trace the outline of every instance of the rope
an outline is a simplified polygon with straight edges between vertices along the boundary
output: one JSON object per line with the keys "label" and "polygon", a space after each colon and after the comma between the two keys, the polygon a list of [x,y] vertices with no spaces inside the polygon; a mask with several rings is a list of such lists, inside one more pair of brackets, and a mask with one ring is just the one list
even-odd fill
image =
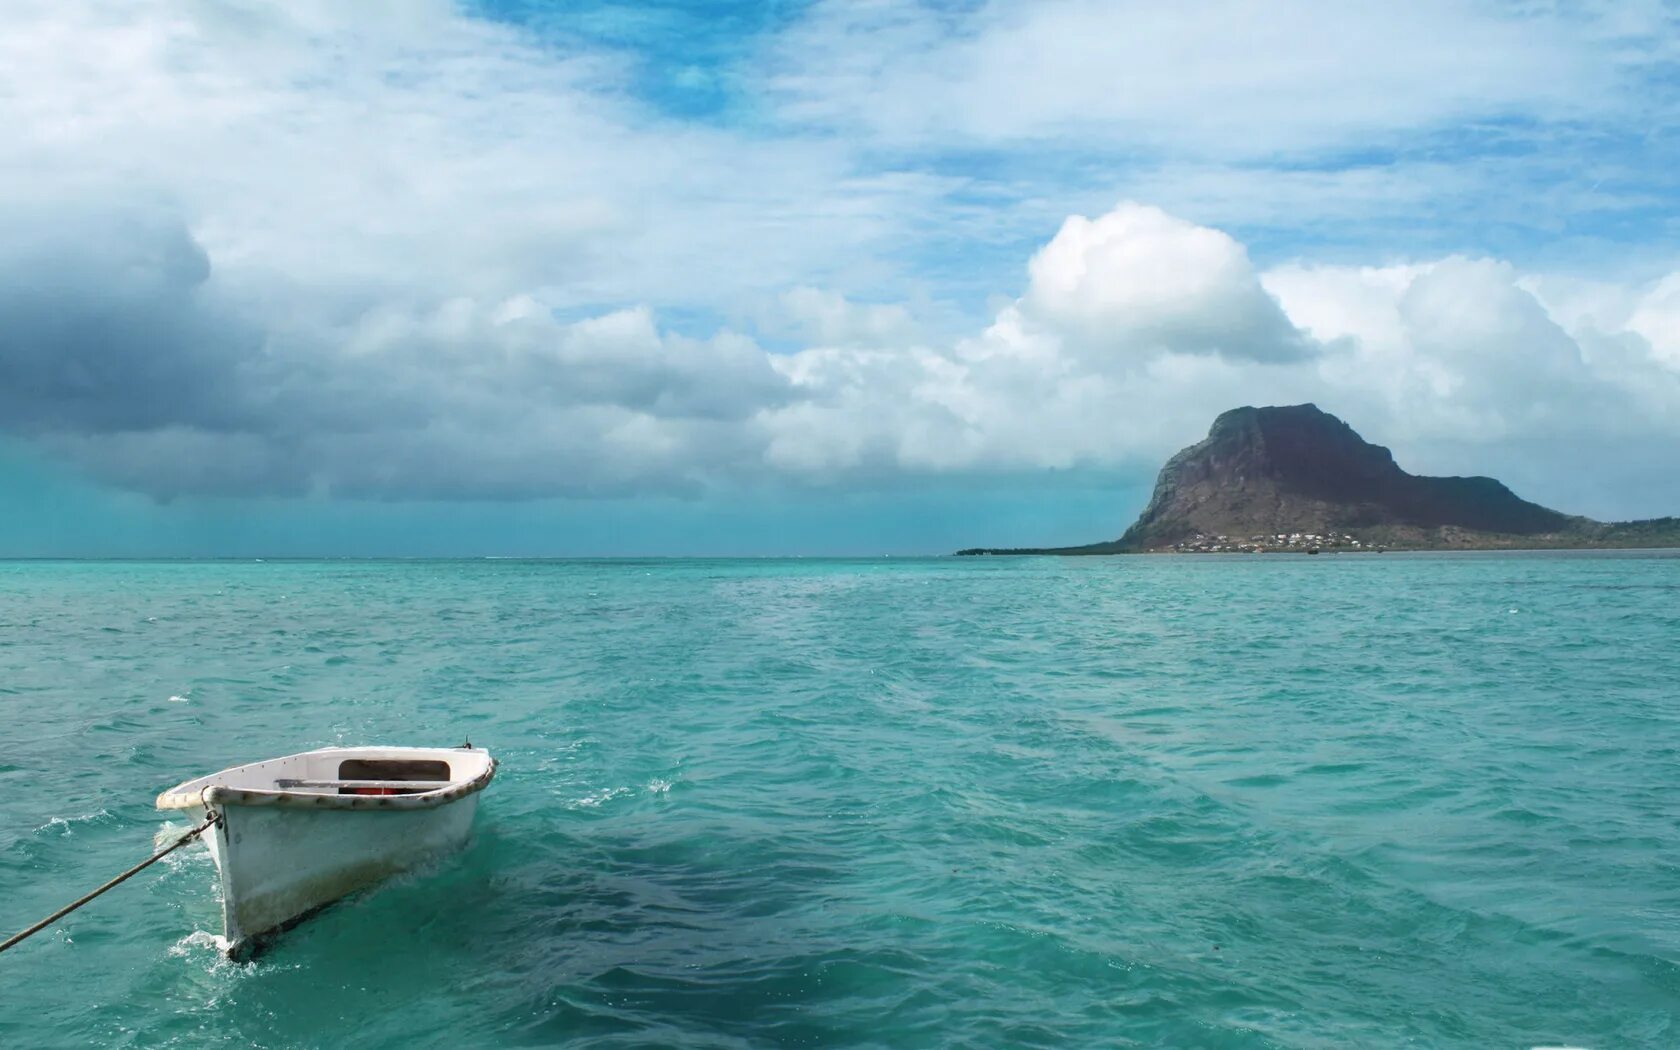
{"label": "rope", "polygon": [[15,935],[0,943],[0,952],[3,952],[52,924],[61,918],[88,903],[161,859],[197,837],[216,823],[219,817],[211,816],[201,824],[186,833],[170,845],[157,852],[144,861],[130,868],[104,884]]}

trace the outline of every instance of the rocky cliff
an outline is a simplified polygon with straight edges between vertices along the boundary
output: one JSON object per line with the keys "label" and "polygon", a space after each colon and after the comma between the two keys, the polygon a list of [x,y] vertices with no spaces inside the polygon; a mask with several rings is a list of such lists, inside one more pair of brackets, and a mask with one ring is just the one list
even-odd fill
{"label": "rocky cliff", "polygon": [[[1217,417],[1206,439],[1174,455],[1160,473],[1151,501],[1138,519],[1117,541],[1055,550],[1066,553],[1299,547],[1304,536],[1314,545],[1354,548],[1468,548],[1637,546],[1680,544],[1680,519],[1610,524],[1567,515],[1524,500],[1490,477],[1418,477],[1399,468],[1388,449],[1365,441],[1348,424],[1310,404],[1292,406],[1233,409]],[[963,553],[1003,553],[978,549]]]}

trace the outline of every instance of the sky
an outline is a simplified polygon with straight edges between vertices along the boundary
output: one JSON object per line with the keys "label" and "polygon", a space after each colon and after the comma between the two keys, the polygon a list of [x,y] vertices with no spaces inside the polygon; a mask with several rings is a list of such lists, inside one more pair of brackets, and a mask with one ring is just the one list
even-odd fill
{"label": "sky", "polygon": [[1117,536],[1142,506],[1163,460],[1236,405],[1318,403],[1420,474],[1489,474],[1546,506],[1612,520],[1680,513],[1680,7],[1671,2],[1133,3],[1126,0],[758,2],[8,0],[0,15],[0,556],[868,555],[1090,542]]}

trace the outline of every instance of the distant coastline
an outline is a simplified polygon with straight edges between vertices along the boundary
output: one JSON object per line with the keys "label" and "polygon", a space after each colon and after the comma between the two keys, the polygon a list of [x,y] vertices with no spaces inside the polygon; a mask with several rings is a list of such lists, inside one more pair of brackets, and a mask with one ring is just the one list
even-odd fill
{"label": "distant coastline", "polygon": [[957,555],[1255,554],[1260,553],[1379,553],[1389,551],[1660,549],[1680,547],[1680,517],[1608,523],[1569,515],[1521,499],[1499,481],[1484,477],[1431,477],[1408,474],[1395,463],[1388,449],[1365,441],[1346,423],[1310,404],[1292,406],[1233,409],[1216,418],[1206,439],[1179,452],[1161,470],[1150,502],[1138,519],[1117,539],[1072,547],[964,548]]}
{"label": "distant coastline", "polygon": [[1221,556],[1233,554],[1256,554],[1297,556],[1339,554],[1547,554],[1585,553],[1626,554],[1680,552],[1680,538],[1673,542],[1653,545],[1633,544],[1563,544],[1548,546],[1470,546],[1448,547],[1413,546],[1397,547],[1367,546],[1359,548],[1333,547],[1314,550],[1279,547],[1261,550],[1168,549],[1139,550],[1119,547],[1108,543],[1069,547],[965,548],[951,553],[956,557],[994,556],[1001,557],[1086,556],[1134,555],[1163,557],[1180,556]]}

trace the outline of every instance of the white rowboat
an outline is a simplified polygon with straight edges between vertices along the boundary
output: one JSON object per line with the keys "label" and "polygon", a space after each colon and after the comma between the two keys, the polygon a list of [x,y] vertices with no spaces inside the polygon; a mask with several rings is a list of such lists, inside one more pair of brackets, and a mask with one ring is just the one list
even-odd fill
{"label": "white rowboat", "polygon": [[286,928],[322,906],[466,842],[476,808],[478,794],[492,779],[497,765],[486,750],[465,745],[458,748],[371,747],[326,748],[235,767],[182,783],[158,796],[159,809],[202,809],[219,820],[202,835],[218,867],[222,894],[225,951],[230,956],[242,955],[260,938]]}

